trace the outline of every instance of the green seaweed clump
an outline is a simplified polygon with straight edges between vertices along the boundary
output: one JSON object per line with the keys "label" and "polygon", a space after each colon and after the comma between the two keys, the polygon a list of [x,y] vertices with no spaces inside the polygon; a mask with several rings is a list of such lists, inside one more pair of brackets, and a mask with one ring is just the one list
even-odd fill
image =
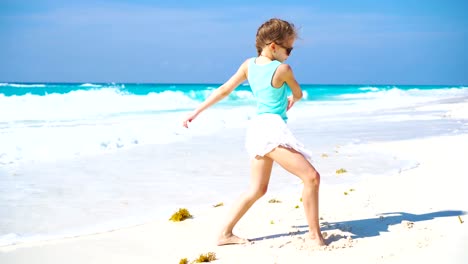
{"label": "green seaweed clump", "polygon": [[271,199],[267,202],[270,203],[281,203],[281,201],[273,198],[274,199]]}
{"label": "green seaweed clump", "polygon": [[186,258],[182,258],[179,262],[179,264],[188,264],[188,259]]}
{"label": "green seaweed clump", "polygon": [[206,254],[200,254],[200,256],[196,259],[194,261],[195,263],[210,262],[216,260],[216,254],[214,252],[210,252]]}
{"label": "green seaweed clump", "polygon": [[176,222],[184,221],[185,220],[189,218],[192,218],[192,216],[186,208],[180,208],[177,212],[173,214],[169,220]]}
{"label": "green seaweed clump", "polygon": [[347,171],[347,170],[343,168],[339,168],[341,169],[336,170],[336,174],[340,174],[348,172]]}
{"label": "green seaweed clump", "polygon": [[222,202],[219,203],[212,206],[216,208],[217,207],[223,206],[225,204]]}
{"label": "green seaweed clump", "polygon": [[296,209],[300,208],[299,205],[296,205],[295,207]]}

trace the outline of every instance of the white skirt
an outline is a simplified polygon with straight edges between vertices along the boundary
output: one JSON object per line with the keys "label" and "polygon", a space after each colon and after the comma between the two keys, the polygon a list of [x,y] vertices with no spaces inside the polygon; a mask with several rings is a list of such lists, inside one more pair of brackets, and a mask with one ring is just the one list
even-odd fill
{"label": "white skirt", "polygon": [[245,145],[250,159],[254,159],[258,156],[263,157],[277,147],[281,146],[295,150],[303,155],[306,159],[311,160],[311,153],[297,140],[287,126],[284,120],[278,114],[261,114],[256,116],[251,120],[250,120],[247,128]]}

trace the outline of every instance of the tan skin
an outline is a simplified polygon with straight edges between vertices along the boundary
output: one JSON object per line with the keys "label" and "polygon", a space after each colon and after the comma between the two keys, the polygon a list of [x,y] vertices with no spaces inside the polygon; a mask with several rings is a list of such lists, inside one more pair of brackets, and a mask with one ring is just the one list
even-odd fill
{"label": "tan skin", "polygon": [[[239,237],[233,234],[233,230],[235,226],[242,217],[255,202],[266,193],[268,186],[272,169],[273,161],[277,163],[289,172],[298,177],[304,182],[304,188],[302,194],[304,210],[309,227],[309,243],[314,246],[321,246],[325,245],[319,226],[319,193],[320,175],[313,166],[303,155],[292,149],[282,147],[278,147],[262,157],[258,156],[251,161],[251,176],[249,189],[238,198],[227,217],[217,240],[217,245],[239,244],[246,243],[248,240]],[[246,60],[229,80],[212,93],[209,97],[184,119],[183,126],[188,128],[188,123],[194,120],[201,112],[223,99],[242,83],[247,80],[248,68],[248,64],[249,60]],[[288,110],[299,100],[302,98],[302,91],[289,65],[283,63],[278,67],[273,77],[272,82],[273,87],[281,87],[285,82],[290,88],[293,94],[288,99]],[[296,39],[292,38],[280,45],[273,42],[263,48],[261,54],[256,60],[257,64],[267,64],[273,60],[277,60],[283,62],[288,58],[285,47],[292,47]]]}

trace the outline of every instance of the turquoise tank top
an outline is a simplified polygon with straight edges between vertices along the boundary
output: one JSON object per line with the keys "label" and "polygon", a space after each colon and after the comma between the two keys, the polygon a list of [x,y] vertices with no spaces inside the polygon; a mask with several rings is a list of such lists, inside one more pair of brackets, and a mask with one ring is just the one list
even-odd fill
{"label": "turquoise tank top", "polygon": [[276,114],[280,115],[283,120],[287,122],[287,116],[286,111],[288,103],[286,85],[284,84],[279,88],[272,87],[272,78],[281,62],[275,60],[267,64],[259,65],[255,63],[257,57],[255,57],[250,59],[248,70],[248,80],[254,96],[257,102],[257,113],[258,115],[266,113]]}

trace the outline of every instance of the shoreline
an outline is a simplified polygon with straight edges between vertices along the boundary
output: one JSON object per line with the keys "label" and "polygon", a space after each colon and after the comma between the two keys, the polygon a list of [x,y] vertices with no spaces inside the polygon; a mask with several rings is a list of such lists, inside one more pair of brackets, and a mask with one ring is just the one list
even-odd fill
{"label": "shoreline", "polygon": [[[114,193],[120,193],[133,186],[138,187],[141,181],[149,184],[151,193],[161,189],[156,186],[165,183],[156,178],[170,178],[175,175],[179,178],[166,186],[169,191],[162,196],[158,195],[149,197],[145,194],[132,195],[123,198],[113,195],[111,197],[99,195],[82,188],[63,188],[62,203],[75,205],[73,209],[61,208],[74,217],[84,217],[79,221],[65,217],[52,223],[43,221],[47,218],[56,218],[53,210],[43,211],[36,206],[30,213],[34,215],[43,215],[43,217],[29,220],[36,223],[36,229],[29,229],[29,236],[13,231],[2,236],[0,247],[25,243],[30,243],[103,233],[139,225],[156,220],[166,220],[171,211],[178,207],[201,209],[216,203],[221,199],[233,200],[248,186],[248,160],[243,145],[243,129],[228,129],[222,134],[216,136],[218,142],[223,142],[224,146],[230,150],[229,170],[226,170],[226,160],[222,157],[213,157],[211,153],[216,152],[217,145],[208,143],[214,138],[207,136],[196,137],[193,142],[179,142],[166,147],[162,145],[153,145],[139,146],[116,153],[108,153],[99,156],[53,162],[38,162],[24,165],[12,175],[16,177],[31,175],[35,177],[22,180],[26,184],[40,184],[44,174],[47,180],[51,174],[53,178],[65,176],[78,179],[68,180],[67,185],[76,186],[84,182],[94,183],[96,174],[110,180],[123,177],[135,178],[134,173],[143,177],[135,179],[136,184],[127,180],[107,185],[107,189],[112,188]],[[376,172],[378,178],[390,175],[395,171],[414,167],[413,162],[405,162],[395,159],[386,153],[381,153],[377,150],[371,150],[365,145],[329,146],[327,158],[320,157],[322,152],[314,151],[314,166],[318,166],[322,177],[322,185],[336,185],[351,184],[361,181],[364,176],[358,176],[366,172]],[[301,182],[275,164],[268,193],[278,193],[295,191]],[[105,218],[79,213],[85,209],[97,214],[92,204],[81,204],[81,207],[76,207],[76,199],[79,195],[80,200],[93,198],[100,203],[107,202],[107,209],[113,208],[115,216],[105,215]],[[211,175],[209,182],[198,182],[191,179],[199,168],[205,168]],[[360,171],[354,170],[354,163],[364,163],[369,156],[378,164],[382,164],[384,168],[368,167],[360,167]],[[50,193],[47,198],[39,197],[28,199],[38,204],[55,204],[54,193]],[[164,164],[151,162],[156,158],[158,160],[165,155],[184,158],[184,165],[179,165],[176,158]],[[349,170],[343,177],[334,174],[339,165]],[[51,226],[46,229],[39,229],[41,224]],[[145,213],[141,207],[142,202],[147,208]],[[359,152],[374,153],[362,156]],[[203,153],[198,152],[198,147],[203,147]],[[190,197],[174,192],[188,193]],[[131,185],[122,187],[127,182]],[[141,195],[146,199],[137,198]],[[160,175],[152,173],[159,171]],[[36,185],[39,189],[42,185]]]}

